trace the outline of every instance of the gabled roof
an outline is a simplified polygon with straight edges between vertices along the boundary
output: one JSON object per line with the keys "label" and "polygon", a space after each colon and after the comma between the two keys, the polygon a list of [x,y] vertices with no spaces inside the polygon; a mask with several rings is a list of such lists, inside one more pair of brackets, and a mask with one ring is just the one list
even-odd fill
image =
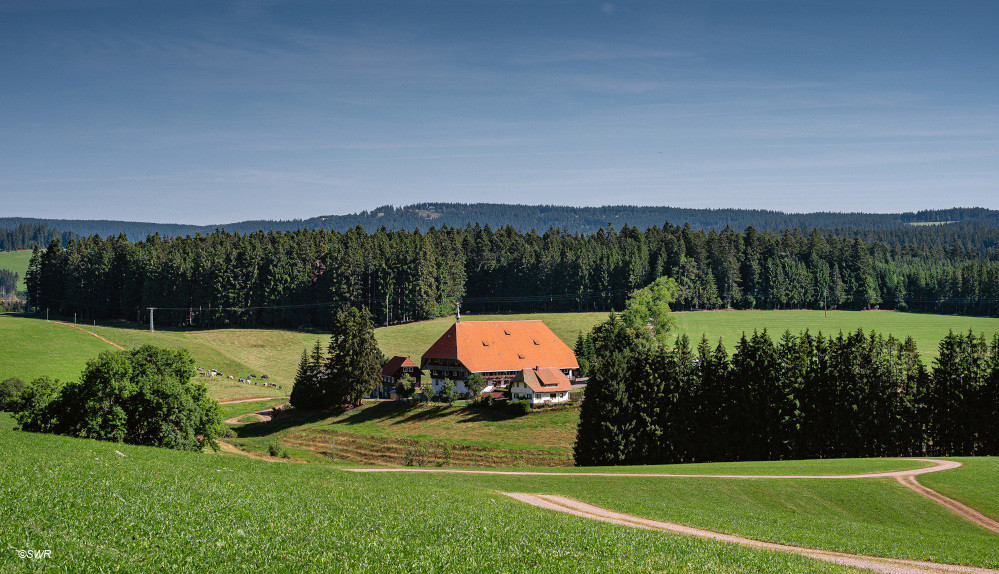
{"label": "gabled roof", "polygon": [[420,367],[407,356],[395,356],[387,362],[383,367],[381,372],[383,376],[392,376],[404,367],[413,367],[418,369]]}
{"label": "gabled roof", "polygon": [[542,368],[540,369],[524,369],[514,378],[511,384],[519,382],[524,382],[534,393],[557,392],[566,392],[571,391],[571,382],[561,370],[553,368]]}
{"label": "gabled roof", "polygon": [[540,320],[524,320],[520,321],[475,321],[457,322],[424,353],[423,358],[447,358],[458,359],[470,372],[513,371],[531,368],[579,369],[574,351],[562,341]]}

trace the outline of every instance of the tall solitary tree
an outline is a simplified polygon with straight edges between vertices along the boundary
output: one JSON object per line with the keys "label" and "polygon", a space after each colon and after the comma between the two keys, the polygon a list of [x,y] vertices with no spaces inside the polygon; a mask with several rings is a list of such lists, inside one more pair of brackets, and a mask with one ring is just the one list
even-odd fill
{"label": "tall solitary tree", "polygon": [[326,368],[325,408],[347,404],[356,406],[360,405],[362,397],[378,385],[380,378],[380,352],[374,336],[374,329],[370,314],[367,309],[350,308],[339,311],[333,323]]}

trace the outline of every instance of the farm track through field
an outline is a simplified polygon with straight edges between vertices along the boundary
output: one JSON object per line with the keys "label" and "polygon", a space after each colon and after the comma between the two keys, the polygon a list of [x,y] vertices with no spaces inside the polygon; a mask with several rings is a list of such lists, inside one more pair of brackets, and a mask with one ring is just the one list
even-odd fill
{"label": "farm track through field", "polygon": [[46,322],[62,325],[73,328],[90,335],[114,347],[119,350],[126,350],[125,348],[93,332],[87,330],[75,324],[71,324],[59,321],[48,321]]}
{"label": "farm track through field", "polygon": [[241,403],[262,401],[269,400],[287,399],[290,397],[283,397],[270,396],[266,397],[255,397],[222,401],[218,402],[223,405]]}
{"label": "farm track through field", "polygon": [[909,470],[854,474],[826,475],[768,475],[696,474],[646,473],[581,472],[510,471],[427,468],[369,468],[347,469],[353,472],[421,472],[481,474],[518,475],[563,476],[635,477],[694,478],[753,479],[850,479],[873,478],[893,478],[911,476],[953,469],[963,466],[960,462],[944,460],[915,458],[913,459],[903,459],[930,463],[930,466]]}
{"label": "farm track through field", "polygon": [[999,570],[912,560],[867,556],[768,542],[686,526],[680,524],[648,519],[628,514],[620,513],[562,496],[514,493],[501,493],[517,500],[542,508],[571,514],[613,524],[682,534],[756,548],[797,554],[850,567],[863,569],[882,574],[940,574],[944,573],[997,574]]}
{"label": "farm track through field", "polygon": [[[965,519],[991,531],[999,534],[999,522],[961,503],[924,486],[916,480],[918,475],[955,469],[962,466],[961,462],[933,459],[907,459],[930,463],[928,467],[898,471],[835,475],[751,475],[638,473],[503,471],[426,468],[364,469],[346,469],[355,472],[418,472],[511,475],[628,477],[707,478],[740,479],[839,479],[896,478],[901,484],[941,505]],[[510,496],[531,504],[601,519],[614,515],[619,522],[628,516],[561,497],[545,495],[520,495],[505,493]],[[771,544],[692,528],[670,523],[662,523],[637,517],[628,517],[631,525],[667,530],[747,544]],[[942,570],[926,570],[927,563],[919,563],[919,569],[899,570],[897,564],[875,571],[882,572],[930,572]],[[948,568],[942,571],[959,572],[999,572],[991,570],[974,569],[956,570]],[[777,544],[784,550],[804,553],[805,549]],[[830,556],[851,556],[810,549],[809,552],[822,552]],[[577,512],[573,511],[584,506],[591,510]],[[916,563],[905,562],[911,566]]]}
{"label": "farm track through field", "polygon": [[919,483],[913,475],[895,477],[901,484],[914,491],[935,501],[951,510],[964,518],[996,533],[999,534],[999,522],[985,515],[970,507],[943,495]]}

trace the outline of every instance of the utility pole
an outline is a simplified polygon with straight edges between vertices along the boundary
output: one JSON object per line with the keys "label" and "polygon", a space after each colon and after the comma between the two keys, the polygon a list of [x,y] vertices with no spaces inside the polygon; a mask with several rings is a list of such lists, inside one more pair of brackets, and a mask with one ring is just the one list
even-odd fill
{"label": "utility pole", "polygon": [[154,332],[154,314],[155,308],[150,307],[149,309],[148,307],[149,313],[149,329],[151,333]]}
{"label": "utility pole", "polygon": [[828,303],[827,299],[828,295],[828,291],[824,289],[824,317],[827,317]]}

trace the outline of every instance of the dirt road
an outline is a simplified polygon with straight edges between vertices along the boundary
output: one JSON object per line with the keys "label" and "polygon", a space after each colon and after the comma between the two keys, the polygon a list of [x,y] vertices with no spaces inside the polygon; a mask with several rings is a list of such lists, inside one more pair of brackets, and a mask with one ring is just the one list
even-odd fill
{"label": "dirt road", "polygon": [[928,463],[929,466],[910,470],[856,474],[818,475],[753,475],[643,473],[583,472],[502,471],[490,470],[469,470],[415,467],[397,468],[368,468],[346,469],[354,472],[410,472],[515,475],[559,476],[639,477],[700,478],[747,479],[851,479],[874,478],[893,478],[906,477],[952,469],[960,467],[960,462],[944,460],[919,458],[906,460],[913,460]]}
{"label": "dirt road", "polygon": [[538,507],[619,525],[677,533],[762,549],[793,553],[850,567],[864,569],[882,574],[930,574],[937,573],[997,574],[999,570],[919,561],[866,556],[760,541],[733,535],[719,533],[669,522],[653,520],[616,512],[562,496],[513,493],[501,493],[512,498]]}

